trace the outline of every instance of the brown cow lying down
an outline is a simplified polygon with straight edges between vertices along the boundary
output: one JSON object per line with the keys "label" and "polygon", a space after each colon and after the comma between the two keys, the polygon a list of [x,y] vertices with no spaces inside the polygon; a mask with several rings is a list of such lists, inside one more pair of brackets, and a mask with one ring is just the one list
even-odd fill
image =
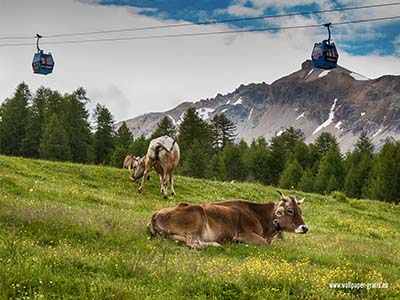
{"label": "brown cow lying down", "polygon": [[251,202],[243,200],[233,200],[208,204],[193,204],[181,203],[175,207],[162,209],[153,213],[149,222],[148,227],[152,234],[157,234],[174,240],[183,242],[192,247],[200,249],[207,246],[220,246],[220,242],[231,242],[235,241],[247,243],[252,243],[260,245],[269,245],[276,234],[281,231],[285,231],[305,234],[308,230],[308,226],[304,222],[301,215],[301,210],[299,206],[304,200],[298,200],[293,196],[285,196],[282,194],[281,200],[275,204],[274,202],[264,204]]}

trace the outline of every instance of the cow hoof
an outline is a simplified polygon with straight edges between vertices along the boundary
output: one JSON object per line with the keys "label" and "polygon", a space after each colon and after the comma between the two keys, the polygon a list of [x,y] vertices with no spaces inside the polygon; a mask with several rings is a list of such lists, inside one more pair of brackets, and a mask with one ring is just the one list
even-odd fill
{"label": "cow hoof", "polygon": [[138,188],[138,192],[141,193],[142,193],[143,189],[142,188]]}
{"label": "cow hoof", "polygon": [[165,199],[168,199],[168,196],[167,195],[163,195],[164,200]]}

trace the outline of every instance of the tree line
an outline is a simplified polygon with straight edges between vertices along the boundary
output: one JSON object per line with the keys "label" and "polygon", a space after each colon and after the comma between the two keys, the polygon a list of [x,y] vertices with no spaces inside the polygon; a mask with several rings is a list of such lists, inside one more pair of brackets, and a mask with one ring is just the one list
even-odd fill
{"label": "tree line", "polygon": [[[79,88],[71,94],[63,94],[41,86],[33,95],[25,83],[20,83],[16,89],[14,95],[3,102],[0,108],[0,154],[61,161],[102,164],[120,167],[127,153],[132,153],[137,156],[145,155],[150,140],[159,136],[168,135],[177,139],[181,150],[181,161],[177,171],[181,175],[199,178],[228,181],[234,180],[256,182],[279,187],[323,194],[330,194],[334,193],[354,198],[367,198],[398,203],[400,199],[400,142],[388,140],[377,154],[366,133],[362,133],[352,151],[343,155],[334,136],[325,132],[320,134],[313,144],[304,144],[304,132],[293,127],[287,128],[280,136],[275,136],[268,142],[262,136],[248,144],[244,141],[234,143],[236,127],[224,114],[215,115],[208,124],[198,114],[194,108],[190,108],[185,112],[178,130],[169,117],[162,118],[153,134],[148,139],[143,136],[133,137],[125,122],[116,130],[114,126],[114,119],[111,113],[105,106],[97,104],[91,116],[86,108],[88,100],[85,89]],[[91,127],[89,117],[93,118]]]}

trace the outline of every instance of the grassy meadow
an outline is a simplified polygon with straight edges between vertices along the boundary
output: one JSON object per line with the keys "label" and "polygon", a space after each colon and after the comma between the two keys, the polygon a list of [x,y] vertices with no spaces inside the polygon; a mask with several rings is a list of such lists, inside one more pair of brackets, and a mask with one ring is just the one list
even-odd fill
{"label": "grassy meadow", "polygon": [[[137,193],[138,184],[131,183],[128,170],[68,163],[59,163],[0,156],[0,299],[261,299],[400,299],[400,207],[382,202],[337,198],[293,191],[284,193],[307,198],[303,206],[303,218],[311,230],[305,235],[286,234],[284,241],[275,239],[269,247],[239,244],[227,244],[222,247],[198,251],[158,237],[151,239],[145,227],[152,211],[184,201],[191,203],[211,202],[223,199],[238,198],[261,202],[275,201],[279,198],[275,188],[257,184],[216,182],[175,176],[176,196],[163,201],[159,188],[159,178],[153,173],[142,195]],[[330,288],[329,283],[388,284],[387,288]]]}

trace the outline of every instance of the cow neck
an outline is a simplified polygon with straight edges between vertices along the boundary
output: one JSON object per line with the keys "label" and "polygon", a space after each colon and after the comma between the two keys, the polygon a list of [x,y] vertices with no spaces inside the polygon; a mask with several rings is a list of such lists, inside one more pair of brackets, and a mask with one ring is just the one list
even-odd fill
{"label": "cow neck", "polygon": [[261,213],[259,220],[260,220],[263,228],[264,236],[265,237],[272,237],[276,235],[280,230],[280,226],[278,224],[278,228],[275,224],[274,226],[273,222],[276,210],[279,204],[279,203],[270,202],[270,203],[263,204],[263,208],[264,208]]}
{"label": "cow neck", "polygon": [[268,236],[274,237],[278,232],[282,229],[279,223],[279,222],[275,224],[274,221],[276,214],[276,210],[278,209],[280,202],[276,202],[278,203],[274,203],[274,206],[271,217],[269,221],[269,228]]}

